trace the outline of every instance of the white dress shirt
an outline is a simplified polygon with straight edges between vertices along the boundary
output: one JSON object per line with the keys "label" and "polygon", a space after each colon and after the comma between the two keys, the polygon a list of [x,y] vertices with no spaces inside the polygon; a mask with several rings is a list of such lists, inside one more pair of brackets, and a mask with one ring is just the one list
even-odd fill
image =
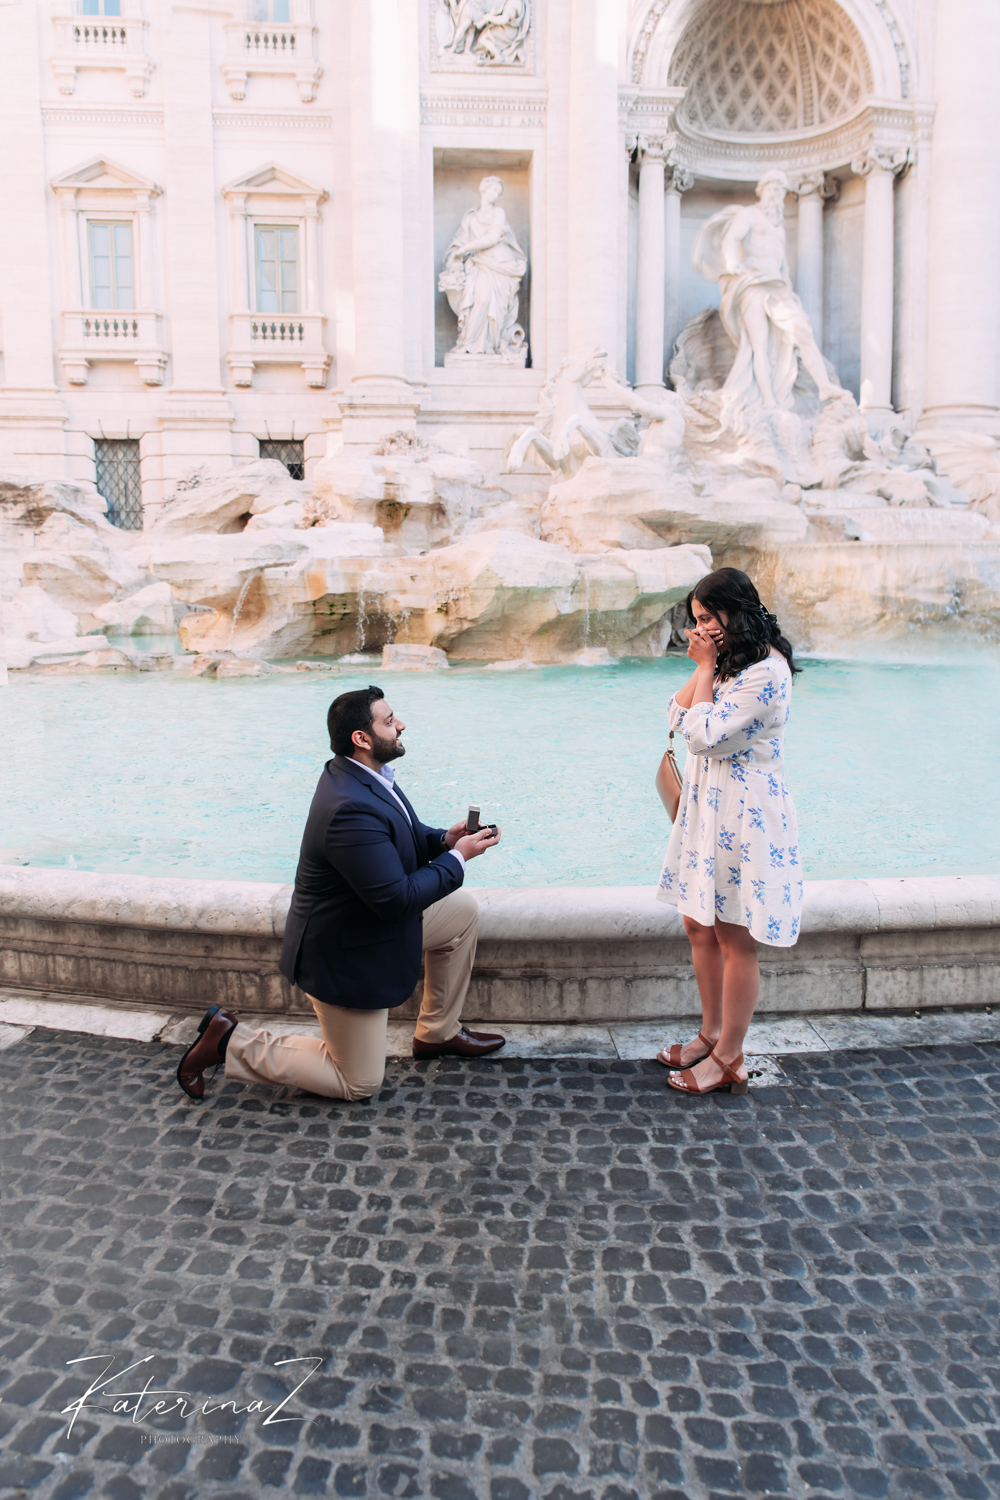
{"label": "white dress shirt", "polygon": [[[394,787],[395,767],[390,764],[382,765],[378,773],[354,757],[350,757],[352,763],[359,766],[369,774],[382,782],[397,802],[411,827],[412,823],[408,810]],[[456,849],[444,851],[456,859],[464,873],[466,861],[463,855]]]}

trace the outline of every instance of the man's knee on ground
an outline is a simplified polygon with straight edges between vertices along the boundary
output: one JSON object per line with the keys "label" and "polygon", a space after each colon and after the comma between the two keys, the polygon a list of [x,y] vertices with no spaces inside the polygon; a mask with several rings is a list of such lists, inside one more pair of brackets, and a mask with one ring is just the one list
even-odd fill
{"label": "man's knee on ground", "polygon": [[384,1059],[379,1066],[363,1070],[352,1076],[345,1075],[346,1100],[354,1102],[370,1098],[380,1089],[384,1079],[385,1065]]}

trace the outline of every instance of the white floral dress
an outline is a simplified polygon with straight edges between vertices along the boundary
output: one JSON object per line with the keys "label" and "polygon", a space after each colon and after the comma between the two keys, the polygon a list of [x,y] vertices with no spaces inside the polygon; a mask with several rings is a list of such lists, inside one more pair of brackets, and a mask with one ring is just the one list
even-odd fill
{"label": "white floral dress", "polygon": [[783,737],[790,710],[791,675],[784,658],[774,651],[766,660],[748,667],[732,679],[714,684],[714,701],[683,710],[670,698],[668,724],[684,738],[687,749],[683,788],[656,896],[702,924],[712,926],[716,919],[747,927],[758,942],[779,947],[793,946],[798,938],[803,895],[796,814],[782,770]]}

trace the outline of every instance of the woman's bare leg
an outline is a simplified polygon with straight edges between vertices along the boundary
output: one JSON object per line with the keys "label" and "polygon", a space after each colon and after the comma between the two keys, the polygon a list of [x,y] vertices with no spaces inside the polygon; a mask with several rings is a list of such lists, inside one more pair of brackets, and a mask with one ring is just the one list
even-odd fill
{"label": "woman's bare leg", "polygon": [[[760,975],[756,941],[744,926],[717,921],[714,929],[700,929],[715,936],[722,969],[719,1020],[711,1030],[706,1027],[705,1036],[719,1036],[714,1051],[723,1063],[729,1064],[742,1052],[745,1038],[759,995]],[[695,1077],[702,1088],[721,1080],[723,1070],[709,1057],[694,1068]],[[695,966],[705,1015],[705,1001],[696,957]],[[694,955],[697,938],[688,929]],[[746,1077],[745,1066],[738,1069],[739,1077]]]}
{"label": "woman's bare leg", "polygon": [[[715,927],[706,926],[684,915],[683,922],[691,945],[692,959],[702,1010],[702,1034],[712,1042],[719,1037],[723,1022],[723,998],[724,974],[723,951],[717,939]],[[696,1040],[685,1045],[681,1054],[682,1066],[689,1067],[691,1058],[697,1058],[703,1051],[703,1045]]]}

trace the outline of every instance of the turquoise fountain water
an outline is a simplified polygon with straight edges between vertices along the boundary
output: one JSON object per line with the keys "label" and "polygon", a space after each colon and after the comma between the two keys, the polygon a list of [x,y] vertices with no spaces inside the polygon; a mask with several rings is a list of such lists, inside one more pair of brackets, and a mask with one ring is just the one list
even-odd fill
{"label": "turquoise fountain water", "polygon": [[[0,859],[32,865],[193,877],[286,881],[293,877],[303,819],[327,749],[325,709],[337,692],[376,681],[409,726],[399,776],[425,820],[452,822],[474,801],[504,829],[503,845],[470,866],[469,882],[480,885],[649,884],[657,878],[670,828],[651,784],[666,738],[664,705],[688,672],[687,660],[673,657],[592,669],[562,667],[507,673],[458,666],[440,674],[386,673],[375,662],[328,676],[305,674],[217,681],[159,673],[65,676],[15,674],[0,696],[0,752],[5,770]],[[933,666],[808,662],[798,680],[786,748],[787,774],[798,805],[805,875],[809,878],[982,873],[1000,870],[1000,789],[996,772],[1000,725],[1000,667],[982,664]]]}

